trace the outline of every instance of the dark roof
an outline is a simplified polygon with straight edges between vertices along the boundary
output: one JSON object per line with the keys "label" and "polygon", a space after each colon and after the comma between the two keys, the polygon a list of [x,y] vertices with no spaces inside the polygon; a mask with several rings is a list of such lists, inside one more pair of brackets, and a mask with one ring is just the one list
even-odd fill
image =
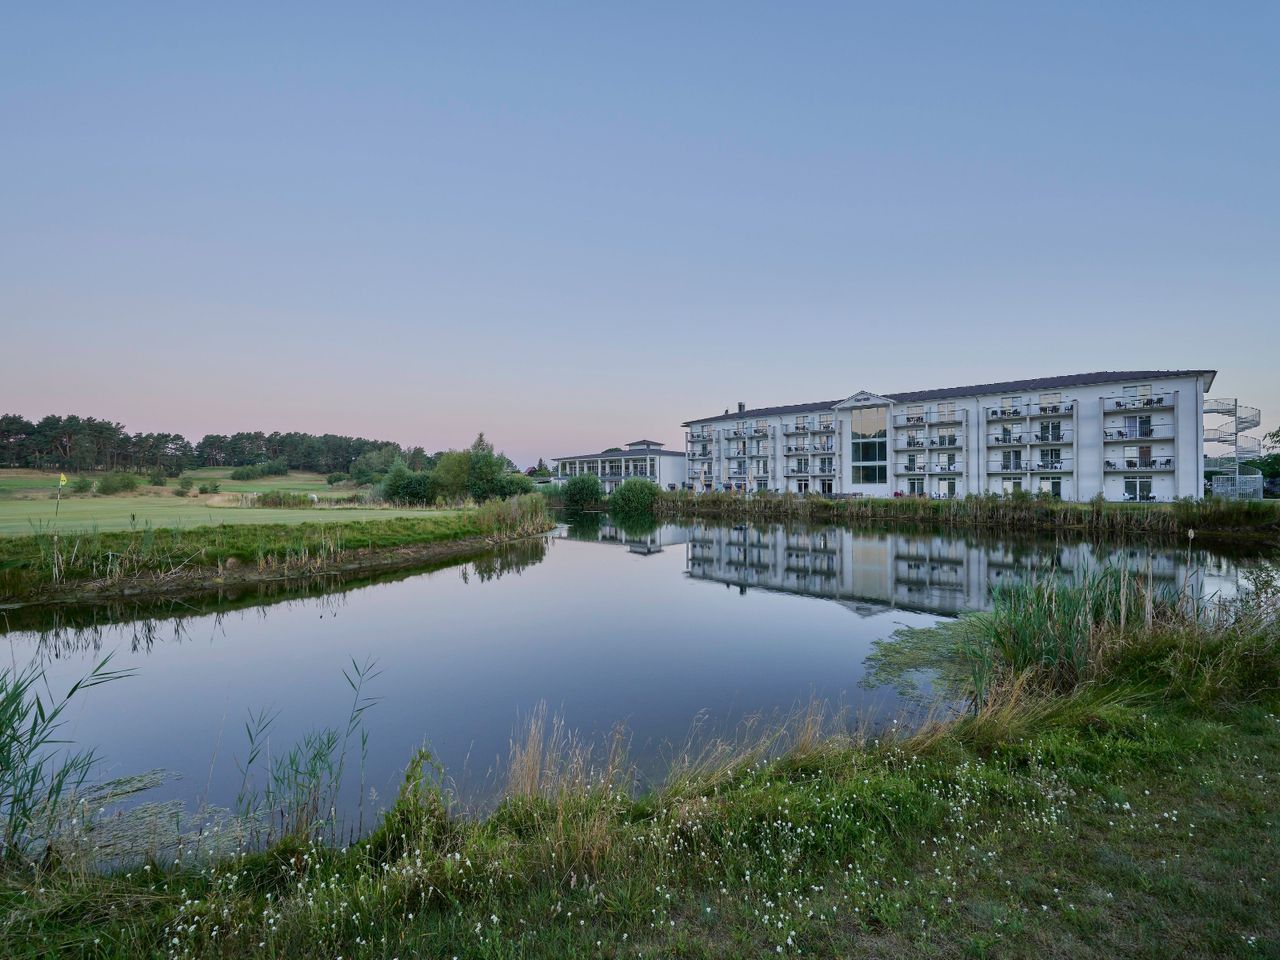
{"label": "dark roof", "polygon": [[[982,384],[898,393],[880,394],[894,403],[910,403],[991,394],[1074,387],[1121,381],[1162,379],[1182,376],[1217,375],[1215,370],[1147,370],[1143,371],[1106,371]],[[836,400],[750,409],[687,421],[683,425],[723,420],[733,420],[830,410],[846,398]]]}
{"label": "dark roof", "polygon": [[636,450],[614,450],[588,454],[553,457],[554,461],[585,459],[608,459],[631,458],[653,456],[674,456],[683,457],[687,454],[683,451],[656,449],[640,449]]}
{"label": "dark roof", "polygon": [[630,447],[644,444],[661,446],[663,445],[660,441],[646,440],[639,440],[628,443],[627,446]]}

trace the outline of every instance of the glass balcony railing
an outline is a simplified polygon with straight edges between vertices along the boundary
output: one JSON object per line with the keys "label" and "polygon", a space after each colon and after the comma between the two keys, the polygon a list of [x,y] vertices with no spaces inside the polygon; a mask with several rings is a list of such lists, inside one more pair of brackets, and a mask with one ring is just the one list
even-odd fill
{"label": "glass balcony railing", "polygon": [[1104,427],[1103,436],[1105,442],[1128,441],[1146,439],[1172,439],[1174,435],[1174,429],[1172,425],[1143,425],[1135,427]]}
{"label": "glass balcony railing", "polygon": [[1171,408],[1175,405],[1176,394],[1170,393],[1165,393],[1141,397],[1108,397],[1103,399],[1103,412]]}
{"label": "glass balcony railing", "polygon": [[1106,470],[1111,472],[1137,470],[1147,471],[1166,470],[1174,470],[1175,462],[1173,457],[1153,457],[1151,458],[1135,458],[1109,459],[1104,461],[1104,466]]}

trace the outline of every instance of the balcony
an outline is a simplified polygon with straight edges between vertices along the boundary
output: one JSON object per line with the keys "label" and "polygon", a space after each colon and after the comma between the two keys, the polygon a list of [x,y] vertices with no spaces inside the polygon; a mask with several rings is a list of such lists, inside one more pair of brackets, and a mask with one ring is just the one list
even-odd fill
{"label": "balcony", "polygon": [[1052,404],[1042,404],[1034,405],[1031,409],[1031,417],[1063,416],[1073,414],[1075,409],[1075,402],[1070,401]]}
{"label": "balcony", "polygon": [[915,449],[922,450],[927,447],[927,440],[923,437],[915,437],[895,436],[894,448],[898,450],[911,450]]}
{"label": "balcony", "polygon": [[1162,471],[1174,469],[1174,457],[1155,457],[1150,459],[1130,458],[1104,461],[1105,470],[1109,472],[1137,471]]}
{"label": "balcony", "polygon": [[996,434],[988,437],[988,444],[996,446],[1016,446],[1025,445],[1027,441],[1024,434]]}
{"label": "balcony", "polygon": [[1025,407],[1019,406],[1007,407],[987,408],[987,419],[996,421],[1016,419],[1025,419],[1027,415]]}
{"label": "balcony", "polygon": [[1071,472],[1073,468],[1072,458],[1057,458],[1050,460],[1038,460],[1032,463],[1030,468],[1032,473],[1060,473]]}
{"label": "balcony", "polygon": [[1006,460],[1003,459],[995,461],[988,461],[987,466],[988,473],[997,474],[1022,474],[1027,472],[1029,468],[1029,462],[1019,459],[1014,459]]}
{"label": "balcony", "polygon": [[808,444],[787,444],[784,451],[788,454],[809,454],[814,448]]}
{"label": "balcony", "polygon": [[899,475],[920,476],[926,474],[926,467],[925,463],[921,462],[913,465],[905,463],[899,463],[895,464],[895,474]]}
{"label": "balcony", "polygon": [[813,475],[824,476],[833,476],[836,471],[834,465],[824,465],[820,464],[812,470]]}
{"label": "balcony", "polygon": [[1146,397],[1111,397],[1103,398],[1103,412],[1122,411],[1172,409],[1175,404],[1176,394],[1168,393],[1166,394],[1156,394]]}
{"label": "balcony", "polygon": [[931,468],[931,472],[942,475],[957,475],[963,472],[964,468],[962,463],[958,461],[955,464],[941,463],[934,464]]}
{"label": "balcony", "polygon": [[1043,431],[1032,433],[1029,438],[1029,443],[1034,445],[1047,444],[1065,444],[1070,445],[1073,441],[1073,431],[1069,429],[1055,431]]}
{"label": "balcony", "polygon": [[807,435],[814,430],[807,424],[793,424],[791,425],[784,425],[783,430],[784,435]]}
{"label": "balcony", "polygon": [[810,476],[810,472],[808,468],[803,468],[790,466],[785,469],[784,475],[789,478],[798,477],[806,477]]}
{"label": "balcony", "polygon": [[816,426],[812,428],[811,432],[818,433],[834,433],[836,430],[836,423],[833,421],[829,423],[820,423]]}
{"label": "balcony", "polygon": [[771,433],[768,427],[755,427],[750,430],[750,435],[754,437],[766,437]]}
{"label": "balcony", "polygon": [[919,413],[904,413],[894,414],[893,423],[896,428],[920,427],[929,424],[947,424],[964,422],[966,413],[963,409],[934,411]]}
{"label": "balcony", "polygon": [[931,438],[928,441],[928,446],[932,448],[960,448],[963,444],[963,438],[958,435],[950,435]]}
{"label": "balcony", "polygon": [[1104,442],[1130,441],[1148,439],[1172,439],[1174,435],[1174,429],[1172,425],[1151,425],[1132,428],[1104,428],[1103,433]]}

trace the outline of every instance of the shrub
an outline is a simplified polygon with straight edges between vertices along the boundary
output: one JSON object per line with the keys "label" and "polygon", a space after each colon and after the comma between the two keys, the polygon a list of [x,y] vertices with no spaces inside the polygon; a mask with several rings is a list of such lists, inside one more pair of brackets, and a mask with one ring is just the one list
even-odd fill
{"label": "shrub", "polygon": [[654,504],[660,491],[656,484],[644,478],[630,478],[615,490],[609,500],[610,513],[616,516],[638,517],[651,516]]}
{"label": "shrub", "polygon": [[429,473],[410,470],[403,460],[397,459],[392,465],[383,479],[380,491],[382,497],[388,502],[398,504],[427,504],[436,497],[435,483]]}
{"label": "shrub", "polygon": [[97,492],[101,495],[111,495],[124,492],[131,492],[137,489],[140,483],[140,478],[135,474],[122,471],[112,471],[105,474],[97,481]]}
{"label": "shrub", "polygon": [[331,486],[340,483],[345,482],[351,479],[350,475],[344,472],[334,472],[327,475],[326,479],[326,483]]}
{"label": "shrub", "polygon": [[190,492],[190,488],[175,487],[170,491],[173,495],[180,498],[184,498],[188,496]]}
{"label": "shrub", "polygon": [[165,486],[167,482],[167,478],[161,469],[155,468],[150,473],[148,477],[148,483],[153,486]]}
{"label": "shrub", "polygon": [[532,493],[535,488],[533,480],[529,477],[521,473],[506,473],[500,477],[496,485],[499,497],[504,498]]}
{"label": "shrub", "polygon": [[253,502],[254,507],[273,508],[288,508],[292,509],[313,507],[315,502],[310,495],[287,491],[268,491],[257,495]]}
{"label": "shrub", "polygon": [[220,483],[217,481],[211,481],[209,482],[203,483],[198,486],[198,492],[201,494],[215,494],[220,492]]}
{"label": "shrub", "polygon": [[282,457],[248,466],[238,467],[231,472],[230,479],[239,481],[258,479],[265,477],[288,475],[288,462]]}
{"label": "shrub", "polygon": [[194,484],[194,480],[189,477],[182,477],[178,483],[179,488],[185,492],[189,492],[192,488]]}
{"label": "shrub", "polygon": [[595,474],[581,474],[570,479],[564,486],[564,494],[565,508],[568,513],[577,513],[591,508],[599,504],[604,497],[602,483]]}
{"label": "shrub", "polygon": [[90,477],[83,475],[78,475],[71,483],[71,491],[78,494],[86,494],[92,492],[94,485],[93,481]]}

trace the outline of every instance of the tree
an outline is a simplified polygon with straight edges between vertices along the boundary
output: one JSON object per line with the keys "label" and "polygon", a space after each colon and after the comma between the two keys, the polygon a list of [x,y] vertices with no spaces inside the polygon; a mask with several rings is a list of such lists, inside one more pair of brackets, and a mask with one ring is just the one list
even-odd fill
{"label": "tree", "polygon": [[652,516],[653,505],[659,493],[659,487],[654,483],[646,479],[633,477],[627,480],[616,489],[609,500],[610,514],[619,517],[645,517]]}
{"label": "tree", "polygon": [[581,512],[596,506],[603,500],[604,494],[601,482],[595,474],[586,473],[572,477],[564,486],[564,499],[566,512],[572,514]]}
{"label": "tree", "polygon": [[539,458],[536,466],[533,470],[531,475],[539,477],[548,477],[552,475],[551,471],[543,459]]}

